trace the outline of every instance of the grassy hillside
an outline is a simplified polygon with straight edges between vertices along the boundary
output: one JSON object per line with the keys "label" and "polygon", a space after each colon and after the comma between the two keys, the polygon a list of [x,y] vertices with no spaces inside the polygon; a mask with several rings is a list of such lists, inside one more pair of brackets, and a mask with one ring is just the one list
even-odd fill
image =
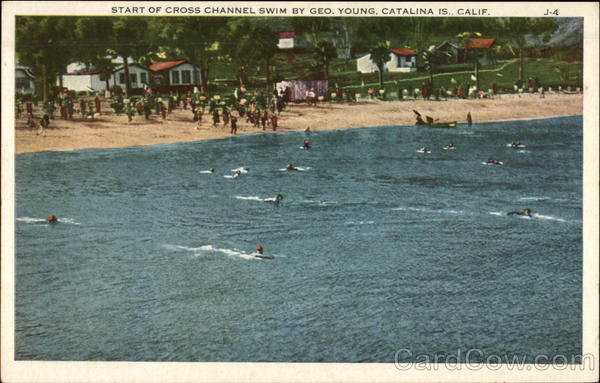
{"label": "grassy hillside", "polygon": [[[549,59],[526,59],[524,66],[524,79],[532,78],[536,79],[536,84],[554,87],[570,85],[575,86],[582,86],[583,72],[582,62],[575,62],[557,61]],[[276,81],[307,78],[321,78],[321,73],[312,54],[302,54],[280,53],[275,56],[271,70],[271,80]],[[368,88],[379,89],[378,73],[361,74],[356,71],[356,60],[334,59],[330,66],[330,88],[341,87],[349,91],[365,93]],[[480,66],[480,89],[488,90],[495,81],[499,91],[511,92],[518,75],[518,60],[498,61],[495,65]],[[420,88],[427,80],[428,74],[423,70],[409,73],[398,73],[384,72],[384,81],[386,92],[397,92],[398,88],[407,89]],[[452,79],[466,87],[475,83],[470,79],[474,72],[472,67],[466,65],[453,72],[434,74],[434,88],[443,87],[447,89],[454,89]],[[226,82],[236,84],[237,67],[231,64],[214,64],[211,73],[212,82],[219,84]],[[250,87],[263,89],[265,82],[263,66],[252,67],[248,69]],[[440,73],[445,68],[437,68]]]}

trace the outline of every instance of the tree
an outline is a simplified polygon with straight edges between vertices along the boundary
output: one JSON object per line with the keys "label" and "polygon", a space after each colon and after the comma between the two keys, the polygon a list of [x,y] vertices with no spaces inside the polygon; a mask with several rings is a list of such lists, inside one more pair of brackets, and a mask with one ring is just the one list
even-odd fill
{"label": "tree", "polygon": [[106,90],[110,90],[109,80],[116,68],[108,53],[110,46],[110,41],[104,38],[112,33],[112,22],[110,18],[102,17],[82,17],[77,19],[75,31],[76,35],[77,53],[78,59],[88,66],[100,71],[99,78],[106,82]]}
{"label": "tree", "polygon": [[43,102],[49,101],[49,87],[55,83],[55,74],[60,74],[64,71],[67,64],[72,60],[74,53],[74,44],[75,38],[74,34],[76,17],[49,17],[27,16],[17,16],[16,21],[16,37],[15,46],[17,56],[21,62],[33,68],[42,93]]}
{"label": "tree", "polygon": [[383,75],[385,63],[391,60],[389,49],[387,45],[382,44],[377,46],[370,51],[370,57],[373,62],[377,65],[379,72],[379,81],[380,89],[384,89]]}
{"label": "tree", "polygon": [[428,88],[433,91],[433,79],[435,60],[436,56],[439,52],[434,45],[430,45],[427,49],[422,51],[422,57],[423,63],[425,68],[428,73]]}
{"label": "tree", "polygon": [[323,40],[318,42],[316,48],[315,53],[317,57],[317,60],[321,65],[323,69],[324,79],[328,81],[329,75],[329,67],[330,63],[333,58],[337,57],[337,53],[335,48],[331,42]]}
{"label": "tree", "polygon": [[240,87],[247,85],[247,71],[248,67],[254,64],[253,59],[253,54],[254,48],[249,40],[247,42],[247,37],[253,29],[253,25],[248,18],[231,18],[227,23],[227,27],[221,30],[220,40],[231,42],[220,44],[222,52],[226,57],[226,60],[238,66],[238,78]]}
{"label": "tree", "polygon": [[461,48],[463,48],[465,53],[465,59],[470,62],[474,65],[475,78],[476,84],[476,88],[479,89],[479,63],[480,57],[477,53],[473,53],[469,54],[469,52],[466,47],[468,40],[474,36],[478,37],[482,36],[480,32],[464,32],[457,35],[457,37],[461,44]]}
{"label": "tree", "polygon": [[147,17],[111,17],[112,23],[112,28],[107,39],[110,45],[109,53],[116,57],[121,57],[123,61],[123,65],[125,80],[126,96],[130,95],[129,58],[136,60],[145,55],[150,51],[154,50],[155,46],[150,37]]}
{"label": "tree", "polygon": [[201,88],[203,92],[207,92],[208,80],[210,66],[217,56],[219,45],[219,37],[223,35],[222,29],[227,25],[228,18],[224,17],[172,17],[156,19],[152,26],[159,40],[159,45],[162,51],[186,59],[200,68]]}
{"label": "tree", "polygon": [[527,43],[529,38],[536,36],[542,36],[544,40],[548,40],[550,36],[558,27],[556,21],[550,18],[507,18],[501,20],[501,32],[504,40],[513,53],[515,47],[518,51],[519,67],[517,81],[519,86],[522,86],[524,78],[524,56],[523,51]]}
{"label": "tree", "polygon": [[254,24],[248,34],[241,40],[239,45],[242,52],[247,52],[248,56],[250,62],[263,62],[265,70],[266,91],[267,103],[270,98],[269,96],[271,92],[270,75],[270,67],[272,59],[278,50],[276,33],[275,34],[268,25]]}
{"label": "tree", "polygon": [[325,35],[330,30],[331,24],[330,18],[322,17],[294,17],[292,20],[292,24],[296,32],[303,34],[312,46],[316,48],[320,41],[327,39]]}

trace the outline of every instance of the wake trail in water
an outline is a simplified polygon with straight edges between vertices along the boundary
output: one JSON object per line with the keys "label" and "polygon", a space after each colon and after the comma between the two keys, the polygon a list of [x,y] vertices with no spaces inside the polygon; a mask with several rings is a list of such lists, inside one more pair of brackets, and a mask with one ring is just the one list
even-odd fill
{"label": "wake trail in water", "polygon": [[438,210],[432,209],[421,208],[405,207],[400,207],[396,208],[392,208],[393,211],[405,211],[420,212],[427,213],[448,214],[462,214],[466,213],[462,210],[444,209],[436,209]]}
{"label": "wake trail in water", "polygon": [[257,196],[238,196],[240,195],[234,197],[237,199],[244,200],[258,201],[263,202],[264,200],[264,199]]}
{"label": "wake trail in water", "polygon": [[[544,215],[536,213],[535,212],[532,216],[522,215],[516,215],[516,217],[524,219],[533,219],[531,218],[539,219],[555,221],[560,222],[569,222],[563,218],[557,217]],[[508,216],[506,212],[489,212],[490,215],[499,216]],[[513,217],[515,216],[510,216]]]}
{"label": "wake trail in water", "polygon": [[[302,167],[298,166],[294,168],[298,171],[305,171],[311,169],[311,167]],[[289,170],[286,168],[280,168],[279,171],[288,171],[292,172],[296,170]]]}
{"label": "wake trail in water", "polygon": [[523,197],[519,198],[519,200],[526,201],[544,201],[552,199],[550,197],[540,196],[534,196],[532,197]]}
{"label": "wake trail in water", "polygon": [[[15,219],[19,222],[34,224],[43,223],[48,223],[48,220],[45,218],[22,217],[21,217]],[[68,218],[60,218],[58,219],[58,223],[70,224],[75,225],[82,225],[74,220],[74,219],[66,217]]]}
{"label": "wake trail in water", "polygon": [[[211,245],[205,245],[198,247],[190,247],[178,245],[174,245],[164,244],[163,248],[174,251],[185,251],[190,252],[197,256],[203,255],[218,254],[249,260],[256,260],[261,258],[255,257],[252,253],[248,253],[234,249],[220,248],[215,247]],[[281,255],[276,257],[282,257]]]}

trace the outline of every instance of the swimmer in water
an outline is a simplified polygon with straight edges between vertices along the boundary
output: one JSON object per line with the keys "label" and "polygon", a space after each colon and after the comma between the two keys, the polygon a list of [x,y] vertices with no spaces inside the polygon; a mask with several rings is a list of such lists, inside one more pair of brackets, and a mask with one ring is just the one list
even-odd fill
{"label": "swimmer in water", "polygon": [[507,213],[508,216],[513,215],[526,216],[531,217],[531,209],[527,208],[526,208],[522,211],[516,211]]}
{"label": "swimmer in water", "polygon": [[238,177],[242,174],[241,170],[237,169],[236,171],[235,169],[235,175],[234,173],[233,178],[237,178]]}
{"label": "swimmer in water", "polygon": [[299,169],[294,167],[292,163],[289,163],[286,168],[286,170],[291,171],[298,171]]}
{"label": "swimmer in water", "polygon": [[501,165],[503,164],[499,161],[492,158],[490,158],[487,160],[487,164],[490,164]]}
{"label": "swimmer in water", "polygon": [[304,149],[310,149],[310,141],[308,140],[304,140],[303,145]]}
{"label": "swimmer in water", "polygon": [[263,255],[263,252],[264,250],[262,246],[256,246],[256,253],[259,255]]}
{"label": "swimmer in water", "polygon": [[514,148],[519,148],[521,145],[521,143],[517,141],[517,142],[513,141],[511,144],[511,147]]}
{"label": "swimmer in water", "polygon": [[418,152],[426,153],[430,153],[430,150],[429,149],[424,147],[424,148],[419,149]]}
{"label": "swimmer in water", "polygon": [[450,143],[446,145],[445,148],[448,149],[454,149],[455,147],[453,143]]}
{"label": "swimmer in water", "polygon": [[47,221],[50,223],[54,223],[53,224],[58,222],[58,220],[56,216],[52,215],[47,217]]}
{"label": "swimmer in water", "polygon": [[208,170],[210,173],[214,173],[215,169],[213,168],[209,168]]}
{"label": "swimmer in water", "polygon": [[305,130],[305,132],[308,136],[311,132],[311,131],[310,127],[307,127]]}
{"label": "swimmer in water", "polygon": [[284,196],[281,194],[277,194],[277,196],[273,198],[268,198],[264,200],[264,202],[277,204],[277,206],[282,199],[283,201]]}

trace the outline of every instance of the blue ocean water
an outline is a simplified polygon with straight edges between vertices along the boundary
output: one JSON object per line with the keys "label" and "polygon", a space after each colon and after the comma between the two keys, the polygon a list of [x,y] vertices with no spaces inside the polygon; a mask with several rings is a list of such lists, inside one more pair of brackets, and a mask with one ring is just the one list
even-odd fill
{"label": "blue ocean water", "polygon": [[[486,354],[525,355],[530,362],[538,354],[571,356],[582,353],[582,116],[466,125],[453,129],[434,129],[411,126],[370,127],[339,131],[252,135],[209,141],[130,148],[31,153],[16,155],[16,268],[15,347],[17,360],[356,362],[393,362],[398,349],[429,355],[477,349]],[[249,255],[261,244],[272,260],[257,259]],[[506,212],[531,208],[533,217],[507,216]],[[262,201],[279,193],[286,197],[278,206]],[[58,215],[59,223],[51,225],[44,222],[47,215]],[[313,143],[310,150],[300,149],[306,137]],[[282,171],[289,162],[303,171]],[[518,140],[526,147],[514,149],[506,145]],[[492,156],[504,165],[485,165]],[[249,168],[235,179],[234,168]],[[455,150],[442,149],[451,141]],[[426,146],[432,153],[416,152]]]}

